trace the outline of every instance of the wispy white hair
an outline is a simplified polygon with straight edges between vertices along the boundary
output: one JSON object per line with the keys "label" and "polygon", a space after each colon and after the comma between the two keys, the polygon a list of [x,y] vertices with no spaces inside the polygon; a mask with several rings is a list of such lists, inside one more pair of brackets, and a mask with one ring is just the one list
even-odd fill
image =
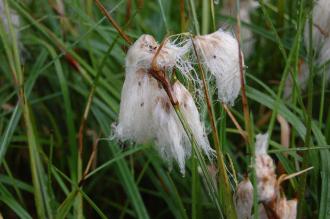
{"label": "wispy white hair", "polygon": [[[158,99],[153,115],[155,119],[157,130],[159,130],[156,135],[156,140],[157,148],[161,154],[166,160],[171,161],[172,159],[176,160],[179,165],[181,172],[184,173],[185,159],[191,155],[192,148],[188,137],[180,121],[167,96]],[[201,122],[197,108],[189,91],[178,81],[176,81],[173,86],[173,95],[177,98],[179,105],[186,120],[192,131],[198,145],[209,158],[213,152],[209,144],[204,127]]]}
{"label": "wispy white hair", "polygon": [[223,102],[230,105],[233,105],[235,100],[239,94],[241,86],[240,77],[239,50],[238,43],[234,36],[230,33],[220,29],[213,33],[207,35],[199,36],[194,37],[194,42],[198,54],[206,68],[215,76],[218,92],[218,98]]}
{"label": "wispy white hair", "polygon": [[[170,163],[173,160],[177,162],[183,174],[185,170],[185,161],[191,154],[192,148],[188,137],[177,115],[176,114],[166,93],[157,80],[153,78],[149,72],[153,59],[159,46],[151,35],[142,35],[130,48],[126,57],[126,75],[122,91],[118,124],[115,129],[115,136],[121,140],[130,140],[139,143],[154,141],[156,148],[164,159]],[[206,135],[204,127],[200,120],[198,110],[190,93],[178,80],[172,87],[173,96],[177,99],[183,114],[188,124],[191,128],[198,145],[205,153],[209,158],[213,151],[210,146]],[[178,57],[181,57],[180,48],[166,43],[159,52],[156,61],[156,67],[165,71],[174,67],[178,61]]]}

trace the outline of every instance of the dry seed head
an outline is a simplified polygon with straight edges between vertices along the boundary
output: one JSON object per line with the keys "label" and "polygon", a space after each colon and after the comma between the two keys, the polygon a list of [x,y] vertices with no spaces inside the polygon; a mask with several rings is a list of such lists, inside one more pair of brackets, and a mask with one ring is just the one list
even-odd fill
{"label": "dry seed head", "polygon": [[196,36],[193,41],[196,47],[197,53],[203,63],[210,72],[215,76],[218,92],[218,96],[221,101],[227,104],[232,105],[239,94],[241,85],[240,80],[240,73],[239,58],[238,45],[237,41],[233,36],[233,35],[220,29],[219,30],[211,34],[200,36]]}
{"label": "dry seed head", "polygon": [[[157,148],[164,159],[170,162],[174,159],[178,164],[182,173],[185,171],[185,161],[187,157],[190,157],[192,148],[189,139],[184,130],[181,123],[169,101],[168,97],[165,94],[163,97],[159,98],[153,114],[158,132],[156,134],[156,140]],[[198,111],[192,97],[188,91],[180,82],[176,81],[173,86],[173,94],[177,99],[183,115],[191,128],[198,145],[209,158],[214,153],[210,146],[203,126],[200,120]]]}
{"label": "dry seed head", "polygon": [[[182,173],[185,171],[185,159],[190,156],[192,148],[188,137],[185,132],[176,114],[164,89],[159,85],[158,81],[149,74],[149,70],[153,59],[159,46],[155,41],[153,37],[149,35],[142,35],[130,48],[126,57],[126,75],[122,91],[119,118],[119,122],[115,129],[115,136],[121,140],[131,140],[141,144],[150,141],[155,141],[156,147],[162,157],[170,163],[175,160],[178,164]],[[188,91],[178,80],[171,88],[173,95],[178,101],[183,114],[192,130],[198,144],[209,158],[213,152],[210,147],[203,125],[200,120],[198,111],[192,97]],[[157,67],[162,69],[173,68],[176,63],[179,49],[175,48],[166,43],[160,50],[156,60]]]}
{"label": "dry seed head", "polygon": [[119,139],[124,141],[127,140],[131,140],[140,143],[144,143],[153,139],[154,135],[154,124],[150,117],[151,112],[155,105],[155,103],[158,93],[164,92],[158,87],[158,82],[148,74],[148,70],[150,67],[152,59],[156,51],[158,45],[152,36],[148,35],[142,35],[129,49],[125,60],[126,66],[126,76],[122,90],[118,125],[115,129],[115,136]]}
{"label": "dry seed head", "polygon": [[292,200],[287,200],[286,197],[282,197],[284,198],[280,198],[276,203],[276,212],[280,219],[296,219],[297,211],[297,201],[296,199]]}
{"label": "dry seed head", "polygon": [[246,178],[238,184],[236,194],[235,192],[235,197],[234,197],[237,214],[237,218],[240,219],[246,219],[251,218],[251,211],[253,204],[253,186],[249,179],[247,178]]}
{"label": "dry seed head", "polygon": [[276,181],[275,166],[271,157],[267,154],[268,142],[268,134],[258,134],[256,138],[256,159],[255,164],[257,179],[257,184],[258,190],[259,200],[263,201],[268,202],[272,200],[276,197]]}

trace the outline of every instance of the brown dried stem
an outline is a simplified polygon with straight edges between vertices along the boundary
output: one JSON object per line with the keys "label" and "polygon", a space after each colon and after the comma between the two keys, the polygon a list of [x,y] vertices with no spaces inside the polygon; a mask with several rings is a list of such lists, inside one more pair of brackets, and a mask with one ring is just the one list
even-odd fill
{"label": "brown dried stem", "polygon": [[208,86],[205,75],[204,70],[202,66],[194,43],[192,37],[191,40],[194,52],[196,56],[197,61],[201,79],[202,79],[204,93],[204,97],[207,104],[208,114],[211,125],[212,130],[212,134],[215,145],[216,153],[217,153],[219,173],[219,183],[224,183],[224,194],[222,194],[221,199],[224,200],[229,199],[230,202],[227,206],[226,210],[228,218],[236,218],[236,215],[232,198],[231,189],[229,179],[226,171],[223,153],[222,152],[222,148],[220,143],[219,136],[215,121],[215,117],[212,110],[211,100],[210,99]]}
{"label": "brown dried stem", "polygon": [[95,0],[95,2],[98,7],[104,16],[106,16],[109,21],[118,32],[125,41],[130,45],[132,44],[132,41],[129,36],[125,34],[125,33],[117,23],[108,12],[106,9],[99,0]]}
{"label": "brown dried stem", "polygon": [[234,124],[238,130],[238,131],[243,138],[246,142],[248,141],[247,136],[247,135],[246,131],[243,130],[238,122],[226,104],[223,103],[222,105],[225,110],[229,116],[231,120]]}
{"label": "brown dried stem", "polygon": [[164,70],[158,68],[157,63],[157,58],[163,46],[167,39],[165,39],[160,45],[157,50],[152,60],[151,67],[149,70],[149,73],[158,81],[159,81],[167,94],[169,98],[171,103],[173,106],[177,106],[179,104],[178,101],[172,92],[172,87],[166,75]]}

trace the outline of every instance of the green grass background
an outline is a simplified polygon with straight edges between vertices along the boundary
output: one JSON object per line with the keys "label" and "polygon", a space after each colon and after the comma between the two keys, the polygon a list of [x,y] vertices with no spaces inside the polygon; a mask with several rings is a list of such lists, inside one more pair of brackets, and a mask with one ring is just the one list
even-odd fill
{"label": "green grass background", "polygon": [[[4,218],[219,218],[236,218],[227,215],[231,197],[220,198],[220,208],[211,198],[203,178],[197,171],[195,158],[188,161],[186,174],[182,177],[175,163],[171,170],[154,149],[152,144],[140,145],[118,142],[110,139],[112,124],[117,121],[121,89],[124,78],[124,60],[128,45],[100,12],[92,0],[73,0],[25,1],[7,0],[8,5],[20,15],[19,42],[14,41],[16,35],[13,25],[7,33],[1,24],[0,61],[0,211]],[[291,174],[310,166],[314,169],[283,184],[283,190],[288,198],[299,198],[299,218],[328,218],[330,210],[330,158],[329,153],[330,131],[329,89],[323,77],[327,68],[316,64],[317,51],[304,46],[303,32],[312,7],[312,0],[276,0],[267,2],[260,1],[261,6],[252,13],[251,24],[241,23],[243,27],[248,28],[253,32],[256,42],[253,54],[246,61],[246,89],[250,110],[252,135],[267,131],[271,134],[270,153],[283,173]],[[103,4],[127,35],[134,39],[145,33],[152,34],[159,42],[166,36],[183,32],[209,34],[216,28],[224,26],[235,33],[236,18],[221,15],[222,1],[194,0],[103,0]],[[246,173],[253,177],[253,169],[250,164],[253,153],[253,143],[248,146],[240,136],[235,127],[218,102],[212,102],[232,192]],[[288,74],[297,75],[301,59],[307,62],[311,71],[307,91],[296,87],[292,100],[283,99],[283,88]],[[280,127],[275,118],[278,113],[291,125],[290,146],[289,151],[280,144]],[[245,123],[240,96],[231,110],[242,127]],[[199,107],[206,126],[211,132],[205,102],[201,101]],[[217,198],[222,196],[224,182],[219,182]],[[213,86],[210,82],[212,99],[217,99]],[[61,14],[57,9],[61,3],[65,7]],[[90,166],[88,173],[84,174],[86,166]]]}

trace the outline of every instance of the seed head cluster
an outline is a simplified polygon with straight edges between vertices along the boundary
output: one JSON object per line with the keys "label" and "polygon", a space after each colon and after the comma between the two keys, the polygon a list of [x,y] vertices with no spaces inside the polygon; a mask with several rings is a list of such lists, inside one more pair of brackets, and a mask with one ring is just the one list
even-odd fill
{"label": "seed head cluster", "polygon": [[211,158],[214,151],[210,146],[205,128],[202,122],[193,97],[180,81],[175,80],[171,84],[169,79],[174,71],[178,71],[187,79],[196,78],[193,64],[197,62],[191,58],[198,55],[203,65],[216,79],[219,99],[223,102],[232,104],[238,95],[240,88],[238,49],[238,44],[233,35],[220,29],[212,34],[179,40],[179,38],[167,38],[159,45],[151,35],[143,35],[132,45],[128,51],[125,62],[126,73],[122,91],[118,124],[115,128],[115,137],[122,141],[130,140],[139,143],[153,142],[160,155],[170,164],[175,160],[183,174],[185,170],[185,161],[191,154],[192,147],[187,134],[174,108],[179,107],[196,141],[198,147],[205,153],[207,157]]}
{"label": "seed head cluster", "polygon": [[[287,200],[284,194],[281,193],[280,182],[276,175],[274,162],[267,152],[268,144],[268,134],[259,134],[256,138],[256,153],[255,164],[258,194],[258,200],[262,203],[259,207],[259,218],[265,219],[272,218],[295,219],[297,210],[297,199]],[[251,213],[253,204],[253,188],[249,179],[245,179],[238,185],[235,197],[236,209],[238,214],[238,218],[241,219],[253,218]]]}

